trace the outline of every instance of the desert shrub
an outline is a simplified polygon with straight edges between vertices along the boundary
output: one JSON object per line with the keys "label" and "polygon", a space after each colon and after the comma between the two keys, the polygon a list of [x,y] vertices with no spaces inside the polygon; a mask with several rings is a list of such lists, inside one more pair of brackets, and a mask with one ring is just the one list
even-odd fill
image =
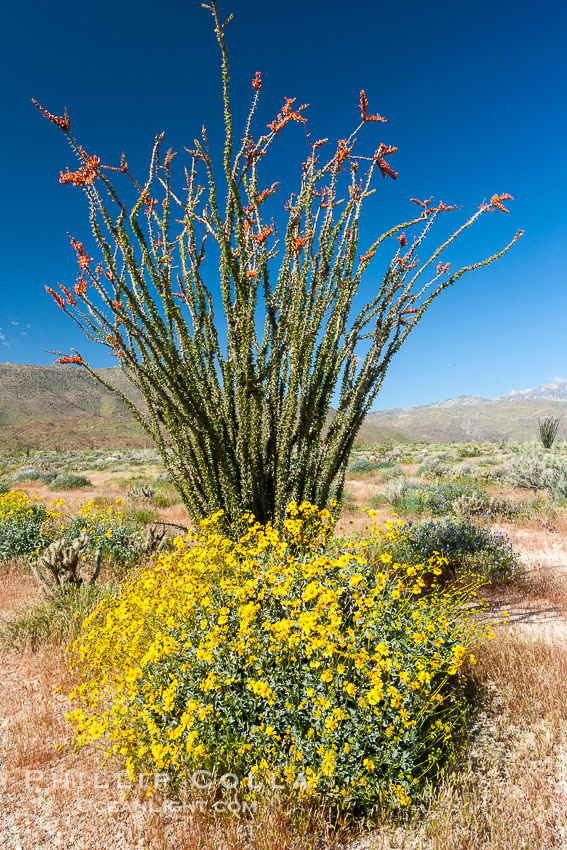
{"label": "desert shrub", "polygon": [[441,458],[433,456],[434,457],[427,458],[419,465],[416,471],[416,474],[432,478],[443,478],[450,474],[452,467]]}
{"label": "desert shrub", "polygon": [[68,472],[59,473],[50,483],[48,487],[52,490],[65,490],[83,488],[93,486],[90,480],[84,476]]}
{"label": "desert shrub", "polygon": [[491,476],[494,481],[500,481],[505,478],[508,473],[508,467],[504,464],[499,463],[491,468]]}
{"label": "desert shrub", "polygon": [[339,513],[343,511],[355,511],[359,510],[359,506],[355,503],[355,497],[349,491],[343,490],[339,501],[337,506],[337,510]]}
{"label": "desert shrub", "polygon": [[136,523],[142,526],[146,526],[154,522],[158,519],[157,511],[150,507],[136,507],[128,509],[128,516]]}
{"label": "desert shrub", "polygon": [[51,539],[50,534],[52,524],[60,515],[54,506],[47,507],[38,503],[35,499],[23,491],[8,491],[0,496],[0,560],[4,560],[14,557],[30,557],[48,545]]}
{"label": "desert shrub", "polygon": [[149,476],[142,473],[137,473],[133,475],[129,475],[113,476],[106,481],[109,486],[114,486],[129,490],[135,488],[139,487],[148,481]]}
{"label": "desert shrub", "polygon": [[393,461],[386,459],[373,460],[363,457],[356,458],[349,466],[347,471],[350,473],[369,473],[377,470],[389,468],[393,466]]}
{"label": "desert shrub", "polygon": [[[472,485],[462,484],[453,481],[443,483],[426,485],[403,479],[399,482],[391,482],[382,492],[383,497],[391,498],[391,504],[399,511],[408,514],[417,514],[430,513],[436,516],[443,516],[451,513],[456,502],[464,497],[472,498],[487,505],[489,504],[489,497],[486,492]],[[393,485],[398,485],[396,489]]]}
{"label": "desert shrub", "polygon": [[75,538],[85,529],[89,539],[88,552],[92,555],[101,548],[104,560],[123,567],[130,567],[142,560],[142,548],[144,541],[144,524],[130,513],[125,511],[124,500],[118,499],[108,504],[102,504],[97,500],[93,499],[80,507],[78,515],[62,528],[63,535],[70,540]]}
{"label": "desert shrub", "polygon": [[156,488],[154,503],[157,508],[167,508],[181,503],[181,498],[179,492],[171,485],[163,485]]}
{"label": "desert shrub", "polygon": [[470,494],[457,497],[452,503],[450,512],[458,516],[471,517],[476,517],[490,513],[490,499],[486,497],[486,494],[481,495],[476,492],[471,492]]}
{"label": "desert shrub", "polygon": [[496,466],[482,466],[478,463],[472,469],[468,476],[472,481],[480,484],[484,484],[500,480],[504,477],[506,470],[502,470],[502,467]]}
{"label": "desert shrub", "polygon": [[407,477],[405,471],[398,465],[394,465],[394,466],[386,468],[380,471],[378,478],[384,483],[398,479]]}
{"label": "desert shrub", "polygon": [[513,522],[521,518],[527,518],[536,517],[545,512],[544,505],[549,507],[549,503],[537,499],[529,500],[521,500],[513,502],[502,496],[488,497],[478,497],[475,493],[471,495],[465,495],[460,497],[453,503],[451,512],[456,516],[474,518],[478,519],[482,517],[487,521],[492,520],[502,520]]}
{"label": "desert shrub", "polygon": [[407,477],[397,476],[385,484],[380,493],[375,495],[371,501],[377,506],[385,504],[396,504],[409,491],[418,490],[424,486],[419,479],[412,477]]}
{"label": "desert shrub", "polygon": [[551,498],[561,501],[567,500],[567,460],[558,453],[530,451],[532,452],[521,452],[512,459],[508,475],[508,481],[514,486],[535,491],[540,490],[547,492]]}
{"label": "desert shrub", "polygon": [[[306,794],[323,795],[345,808],[367,809],[377,804],[408,805],[422,783],[452,755],[454,738],[463,723],[466,701],[460,670],[478,630],[471,617],[474,582],[465,590],[442,591],[435,582],[427,594],[423,588],[441,572],[442,561],[436,556],[423,566],[398,565],[386,552],[373,564],[368,557],[369,540],[331,540],[330,514],[307,504],[291,504],[282,530],[256,523],[251,515],[245,516],[242,531],[227,539],[218,529],[221,511],[201,523],[200,531],[192,537],[177,539],[175,552],[161,556],[156,565],[130,576],[114,596],[105,600],[89,615],[73,648],[74,664],[79,666],[81,681],[70,696],[79,705],[68,715],[76,730],[76,747],[93,744],[123,760],[130,776],[167,770],[173,789],[187,770],[229,770],[242,779],[271,772],[289,788],[302,788]],[[398,535],[390,523],[390,539]]]}
{"label": "desert shrub", "polygon": [[423,503],[423,510],[428,511],[437,516],[442,516],[452,512],[454,504],[459,499],[465,498],[474,499],[476,504],[482,503],[489,504],[489,495],[482,489],[471,486],[459,484],[455,482],[448,482],[442,484],[434,485],[430,485],[424,488],[422,495]]}
{"label": "desert shrub", "polygon": [[36,599],[20,608],[15,616],[4,622],[2,630],[2,642],[10,648],[29,646],[33,649],[46,642],[60,643],[73,638],[78,634],[85,618],[92,608],[104,598],[113,592],[114,587],[111,583],[96,585],[86,583],[78,587],[70,587],[64,592],[60,592]]}
{"label": "desert shrub", "polygon": [[134,484],[127,493],[128,498],[134,501],[153,502],[155,495],[155,489],[147,484]]}
{"label": "desert shrub", "polygon": [[481,451],[479,447],[474,445],[463,445],[458,449],[458,453],[459,457],[464,458],[472,458],[481,456]]}
{"label": "desert shrub", "polygon": [[451,467],[449,474],[450,477],[458,479],[459,478],[469,478],[473,475],[475,467],[473,464],[467,463],[466,462],[457,464]]}
{"label": "desert shrub", "polygon": [[516,576],[519,567],[517,558],[507,535],[493,532],[488,528],[482,527],[468,519],[462,518],[444,518],[440,520],[424,520],[406,527],[403,534],[398,537],[390,552],[396,560],[407,561],[411,563],[426,561],[436,553],[440,553],[448,562],[444,571],[446,576],[474,572],[493,582],[508,582]]}
{"label": "desert shrub", "polygon": [[10,479],[0,479],[0,494],[4,494],[8,492],[10,489],[11,483]]}
{"label": "desert shrub", "polygon": [[522,500],[517,503],[518,509],[517,516],[523,520],[534,521],[546,528],[553,528],[558,516],[557,502],[543,498],[535,497],[537,498]]}
{"label": "desert shrub", "polygon": [[34,468],[25,468],[27,469],[20,470],[16,472],[11,476],[11,480],[13,483],[17,483],[28,480],[31,481],[37,481],[43,479],[40,471]]}
{"label": "desert shrub", "polygon": [[386,455],[391,456],[392,452],[398,453],[398,450],[394,446],[394,444],[390,441],[386,440],[379,443],[375,444],[370,447],[371,450],[374,455],[384,456]]}

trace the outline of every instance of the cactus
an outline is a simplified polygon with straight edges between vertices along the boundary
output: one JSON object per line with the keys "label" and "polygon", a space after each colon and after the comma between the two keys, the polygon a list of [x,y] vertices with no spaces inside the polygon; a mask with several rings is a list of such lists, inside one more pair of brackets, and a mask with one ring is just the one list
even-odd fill
{"label": "cactus", "polygon": [[130,499],[137,500],[153,500],[155,496],[155,490],[148,485],[134,485],[128,492],[127,494]]}
{"label": "cactus", "polygon": [[[89,543],[89,537],[84,529],[78,537],[74,538],[70,543],[64,540],[54,541],[39,557],[37,562],[32,567],[34,573],[43,585],[44,592],[53,593],[73,587],[79,587],[85,582],[78,572]],[[100,572],[102,551],[99,547],[96,552],[94,569],[88,583],[93,586]]]}
{"label": "cactus", "polygon": [[452,513],[457,516],[468,517],[480,516],[490,511],[490,501],[487,497],[483,498],[479,493],[471,493],[470,495],[464,494],[458,497],[452,504]]}
{"label": "cactus", "polygon": [[159,552],[163,548],[167,541],[167,536],[165,526],[158,524],[151,524],[148,527],[143,541],[140,546],[140,551],[145,554],[150,555]]}

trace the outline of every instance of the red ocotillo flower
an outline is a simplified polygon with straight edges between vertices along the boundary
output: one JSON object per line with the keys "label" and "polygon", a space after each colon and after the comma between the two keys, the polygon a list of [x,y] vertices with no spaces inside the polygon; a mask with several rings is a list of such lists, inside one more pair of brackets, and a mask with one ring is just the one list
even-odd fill
{"label": "red ocotillo flower", "polygon": [[378,156],[375,161],[381,173],[384,179],[388,174],[393,180],[397,180],[398,172],[394,171],[386,161],[382,158]]}
{"label": "red ocotillo flower", "polygon": [[65,286],[61,285],[60,286],[61,290],[64,294],[66,298],[67,304],[71,306],[75,306],[76,302],[76,300],[71,293]]}
{"label": "red ocotillo flower", "polygon": [[252,81],[252,86],[256,91],[260,91],[262,86],[261,72],[257,71]]}
{"label": "red ocotillo flower", "polygon": [[36,106],[42,115],[64,131],[68,131],[71,125],[69,117],[67,112],[67,108],[65,107],[63,116],[56,116],[50,113],[41,106],[33,97],[32,101]]}
{"label": "red ocotillo flower", "polygon": [[365,122],[371,121],[376,122],[386,122],[386,119],[378,114],[372,115],[367,113],[368,105],[368,100],[364,90],[361,90],[360,95],[360,105],[362,121]]}
{"label": "red ocotillo flower", "polygon": [[383,143],[381,143],[378,149],[375,151],[373,159],[375,164],[377,164],[384,179],[388,174],[393,180],[397,179],[398,173],[393,170],[384,158],[384,157],[395,153],[399,149],[395,146],[388,146]]}
{"label": "red ocotillo flower", "polygon": [[85,365],[83,360],[77,353],[72,355],[64,355],[60,357],[53,362],[56,364],[69,364],[81,366]]}
{"label": "red ocotillo flower", "polygon": [[430,206],[433,196],[423,202],[415,198],[410,198],[411,202],[415,203],[423,208],[422,217],[426,217],[440,211],[446,211],[458,209],[460,208],[458,206],[448,205],[441,201],[438,207]]}
{"label": "red ocotillo flower", "polygon": [[352,148],[347,146],[347,139],[339,139],[338,141],[337,150],[334,159],[336,168],[340,168],[347,158]]}
{"label": "red ocotillo flower", "polygon": [[490,206],[503,212],[507,213],[510,211],[503,205],[503,201],[508,200],[513,200],[514,198],[509,194],[506,193],[501,195],[493,195],[490,200]]}
{"label": "red ocotillo flower", "polygon": [[306,123],[307,119],[300,114],[303,109],[307,108],[308,104],[303,104],[295,111],[292,110],[292,104],[295,102],[296,98],[286,98],[286,102],[281,112],[272,123],[267,125],[271,131],[279,135],[279,131],[291,120],[302,123]]}
{"label": "red ocotillo flower", "polygon": [[80,267],[83,272],[87,270],[89,265],[93,260],[93,258],[89,258],[87,253],[82,244],[72,236],[68,234],[72,245],[77,254],[77,259]]}
{"label": "red ocotillo flower", "polygon": [[263,190],[258,196],[258,206],[270,195],[276,192],[277,186],[281,184],[278,182],[274,182],[271,187]]}
{"label": "red ocotillo flower", "polygon": [[270,226],[266,225],[259,233],[254,235],[255,241],[260,245],[264,243],[272,232],[273,228]]}
{"label": "red ocotillo flower", "polygon": [[400,236],[396,237],[398,240],[400,244],[400,248],[404,248],[407,244],[407,240],[404,232]]}
{"label": "red ocotillo flower", "polygon": [[430,197],[430,198],[424,201],[421,201],[415,198],[410,198],[410,202],[412,202],[420,206],[425,210],[426,210],[428,206],[431,202],[433,198],[433,196]]}
{"label": "red ocotillo flower", "polygon": [[67,173],[60,172],[59,182],[62,184],[72,183],[73,186],[85,186],[94,180],[100,161],[99,156],[90,156],[84,152],[82,148],[78,148],[84,163],[76,172],[71,172],[67,166]]}
{"label": "red ocotillo flower", "polygon": [[48,286],[44,287],[61,309],[65,309],[64,305],[64,301],[61,295]]}
{"label": "red ocotillo flower", "polygon": [[411,252],[409,252],[405,255],[397,258],[397,263],[399,268],[407,271],[411,270],[416,267],[419,263],[418,257],[411,263],[409,263],[409,256]]}
{"label": "red ocotillo flower", "polygon": [[374,249],[371,248],[364,254],[359,257],[360,263],[364,263],[372,259],[376,252],[376,251],[375,247]]}

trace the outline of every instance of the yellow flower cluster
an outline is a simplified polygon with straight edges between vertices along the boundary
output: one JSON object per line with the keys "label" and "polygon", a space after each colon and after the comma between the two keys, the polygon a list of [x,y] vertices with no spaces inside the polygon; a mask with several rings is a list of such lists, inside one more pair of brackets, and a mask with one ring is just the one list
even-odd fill
{"label": "yellow flower cluster", "polygon": [[91,538],[96,539],[104,537],[108,538],[112,537],[113,530],[123,524],[125,516],[124,505],[124,500],[120,498],[109,504],[102,504],[95,499],[91,499],[80,507],[75,521],[75,525],[85,529]]}
{"label": "yellow flower cluster", "polygon": [[374,526],[370,538],[353,541],[332,538],[333,517],[312,505],[291,503],[282,529],[260,525],[250,514],[244,517],[244,532],[232,539],[220,532],[221,511],[203,522],[199,533],[176,539],[174,551],[162,554],[154,565],[131,574],[115,597],[107,598],[89,615],[72,649],[73,663],[83,674],[71,697],[78,705],[70,714],[79,748],[103,738],[106,756],[122,757],[132,779],[140,772],[166,771],[175,778],[191,770],[222,767],[242,777],[268,767],[285,783],[340,799],[343,805],[367,806],[389,799],[406,806],[421,780],[450,751],[452,730],[462,717],[464,696],[459,694],[458,674],[476,629],[467,614],[476,586],[447,590],[434,584],[444,560],[438,557],[422,565],[395,564],[389,555],[371,556],[379,535],[393,537],[399,533],[391,522],[386,532]]}
{"label": "yellow flower cluster", "polygon": [[40,508],[43,512],[46,520],[50,521],[59,519],[61,516],[61,509],[63,505],[63,500],[59,499],[49,503],[48,505],[41,505],[36,494],[29,494],[24,490],[12,490],[0,495],[0,522],[10,516],[25,515],[31,515]]}
{"label": "yellow flower cluster", "polygon": [[40,503],[36,494],[30,494],[22,490],[12,490],[0,495],[0,560],[5,558],[21,556],[26,557],[34,557],[51,542],[53,533],[61,517],[62,500],[58,500],[45,505]]}

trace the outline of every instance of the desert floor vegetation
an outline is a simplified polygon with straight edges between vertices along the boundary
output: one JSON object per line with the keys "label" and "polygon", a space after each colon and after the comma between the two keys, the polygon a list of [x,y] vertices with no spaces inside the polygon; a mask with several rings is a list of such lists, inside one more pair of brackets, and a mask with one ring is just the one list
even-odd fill
{"label": "desert floor vegetation", "polygon": [[[442,772],[424,778],[410,805],[379,805],[370,819],[317,798],[291,797],[268,788],[257,794],[253,815],[241,802],[222,811],[211,808],[220,799],[209,789],[181,804],[157,786],[150,797],[143,776],[172,768],[158,751],[146,756],[138,747],[141,730],[121,721],[117,741],[128,753],[137,780],[132,785],[119,762],[101,760],[102,741],[87,723],[81,743],[95,743],[76,751],[77,724],[68,723],[69,695],[81,687],[81,673],[69,665],[69,651],[92,607],[104,600],[109,613],[129,597],[121,589],[147,580],[160,550],[185,578],[191,573],[188,551],[170,541],[186,534],[191,522],[155,455],[146,451],[3,454],[0,516],[1,782],[3,800],[0,845],[9,848],[196,848],[366,848],[489,849],[562,848],[567,840],[567,699],[564,686],[567,670],[567,513],[560,486],[522,489],[514,477],[519,460],[539,470],[538,447],[483,445],[397,446],[386,444],[356,450],[352,457],[335,536],[354,546],[376,547],[387,569],[389,555],[414,564],[429,558],[428,539],[453,567],[441,577],[450,584],[475,571],[480,591],[473,611],[475,664],[466,662],[467,726],[454,758]],[[84,582],[62,594],[41,591],[41,582],[32,569],[38,551],[60,534],[71,539],[87,522],[90,538],[84,550]],[[240,735],[250,735],[244,710],[254,711],[254,700],[283,684],[257,672],[242,692]],[[62,473],[87,476],[91,485],[53,492],[49,479]],[[401,537],[373,542],[373,526],[403,522]],[[99,670],[115,661],[111,644],[97,646]],[[562,470],[566,455],[563,444],[554,445],[553,470]],[[372,696],[355,723],[373,722]],[[366,567],[353,567],[348,575],[356,590]],[[100,575],[92,586],[87,581],[100,551]],[[308,755],[309,725],[295,741]],[[229,723],[224,726],[224,746],[234,756]],[[314,689],[308,715],[315,716],[321,695]],[[332,586],[335,592],[344,580],[334,566]],[[160,674],[158,667],[145,668],[150,679]],[[121,627],[110,636],[118,644]],[[273,574],[262,579],[272,588]],[[351,686],[365,688],[360,677]]]}

